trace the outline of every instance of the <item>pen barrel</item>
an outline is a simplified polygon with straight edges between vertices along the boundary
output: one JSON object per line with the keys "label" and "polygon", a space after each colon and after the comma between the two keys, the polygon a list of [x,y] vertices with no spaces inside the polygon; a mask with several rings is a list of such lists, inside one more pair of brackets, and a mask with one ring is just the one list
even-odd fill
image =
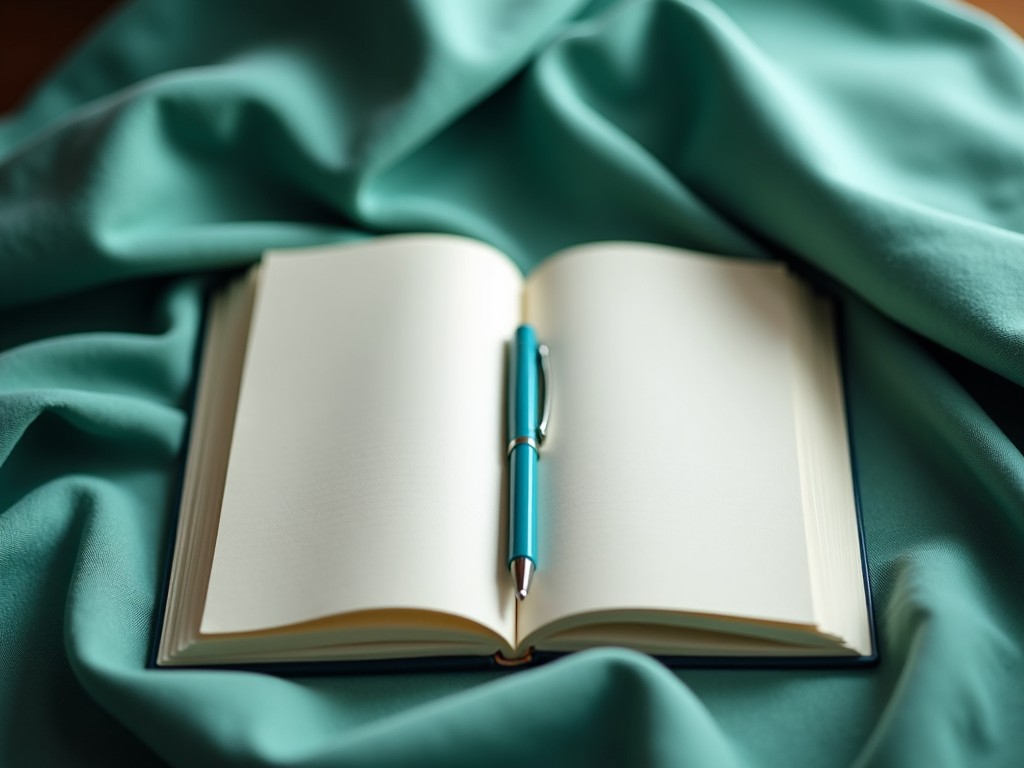
{"label": "pen barrel", "polygon": [[537,565],[536,495],[537,467],[538,456],[535,449],[525,443],[513,447],[510,458],[509,563],[518,557],[527,557]]}
{"label": "pen barrel", "polygon": [[530,326],[524,325],[517,328],[510,358],[509,373],[509,409],[508,416],[509,438],[526,437],[536,439],[539,415],[538,344],[534,330]]}

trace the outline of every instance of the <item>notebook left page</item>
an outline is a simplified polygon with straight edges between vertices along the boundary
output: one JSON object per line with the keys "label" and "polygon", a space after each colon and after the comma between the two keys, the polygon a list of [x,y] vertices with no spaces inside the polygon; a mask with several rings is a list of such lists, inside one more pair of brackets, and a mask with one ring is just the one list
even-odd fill
{"label": "notebook left page", "polygon": [[461,238],[427,235],[380,238],[363,244],[267,254],[261,269],[232,442],[217,540],[201,627],[202,634],[253,632],[367,611],[435,611],[471,620],[506,638],[514,633],[515,609],[498,550],[504,538],[502,518],[504,344],[520,321],[522,279],[512,262],[490,247]]}

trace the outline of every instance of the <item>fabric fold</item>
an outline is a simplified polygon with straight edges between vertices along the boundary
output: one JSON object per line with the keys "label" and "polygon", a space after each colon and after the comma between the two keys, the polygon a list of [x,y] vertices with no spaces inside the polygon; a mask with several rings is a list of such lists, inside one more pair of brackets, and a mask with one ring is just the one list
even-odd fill
{"label": "fabric fold", "polygon": [[[1024,672],[1024,617],[1018,579],[1022,564],[1024,324],[1024,43],[980,13],[942,0],[791,0],[769,4],[744,0],[412,2],[317,4],[140,0],[117,11],[56,70],[19,112],[0,121],[0,760],[12,764],[159,763],[231,765],[681,764],[1006,764],[1024,752],[1019,678]],[[864,671],[666,670],[647,657],[614,649],[581,654],[523,674],[418,674],[284,679],[244,672],[157,670],[146,668],[181,468],[205,289],[268,250],[408,231],[451,231],[495,244],[527,271],[560,247],[595,240],[643,240],[749,258],[780,258],[831,280],[845,325],[850,422],[882,648],[878,668]]]}

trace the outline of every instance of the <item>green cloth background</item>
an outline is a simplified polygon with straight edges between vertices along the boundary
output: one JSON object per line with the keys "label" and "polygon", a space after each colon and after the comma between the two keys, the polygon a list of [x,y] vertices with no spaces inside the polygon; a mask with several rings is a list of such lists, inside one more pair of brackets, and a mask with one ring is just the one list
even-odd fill
{"label": "green cloth background", "polygon": [[[4,765],[400,765],[1012,765],[1024,763],[1024,412],[1024,45],[980,12],[940,0],[709,0],[268,3],[151,0],[119,11],[61,66],[20,112],[0,123],[0,758]],[[849,400],[882,657],[877,668],[858,671],[670,671],[643,655],[612,649],[584,653],[523,674],[411,674],[293,679],[224,671],[153,671],[145,667],[183,446],[204,288],[216,273],[253,262],[263,249],[426,229],[467,234],[502,247],[525,271],[559,246],[608,238],[647,240],[736,255],[792,258],[814,266],[840,284],[850,352]]]}

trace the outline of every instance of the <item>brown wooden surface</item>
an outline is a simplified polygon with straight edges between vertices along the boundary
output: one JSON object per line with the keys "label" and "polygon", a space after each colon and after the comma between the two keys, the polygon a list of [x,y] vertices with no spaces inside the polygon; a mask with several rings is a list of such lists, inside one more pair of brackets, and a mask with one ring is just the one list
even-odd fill
{"label": "brown wooden surface", "polygon": [[1024,36],[1024,0],[968,0],[973,4],[999,18],[1019,35]]}
{"label": "brown wooden surface", "polygon": [[[32,88],[85,33],[122,0],[0,0],[0,114],[16,107]],[[1024,0],[971,0],[974,4],[999,17],[1019,34],[1024,35]]]}
{"label": "brown wooden surface", "polygon": [[0,0],[0,114],[17,106],[37,83],[76,42],[116,4],[116,0]]}

